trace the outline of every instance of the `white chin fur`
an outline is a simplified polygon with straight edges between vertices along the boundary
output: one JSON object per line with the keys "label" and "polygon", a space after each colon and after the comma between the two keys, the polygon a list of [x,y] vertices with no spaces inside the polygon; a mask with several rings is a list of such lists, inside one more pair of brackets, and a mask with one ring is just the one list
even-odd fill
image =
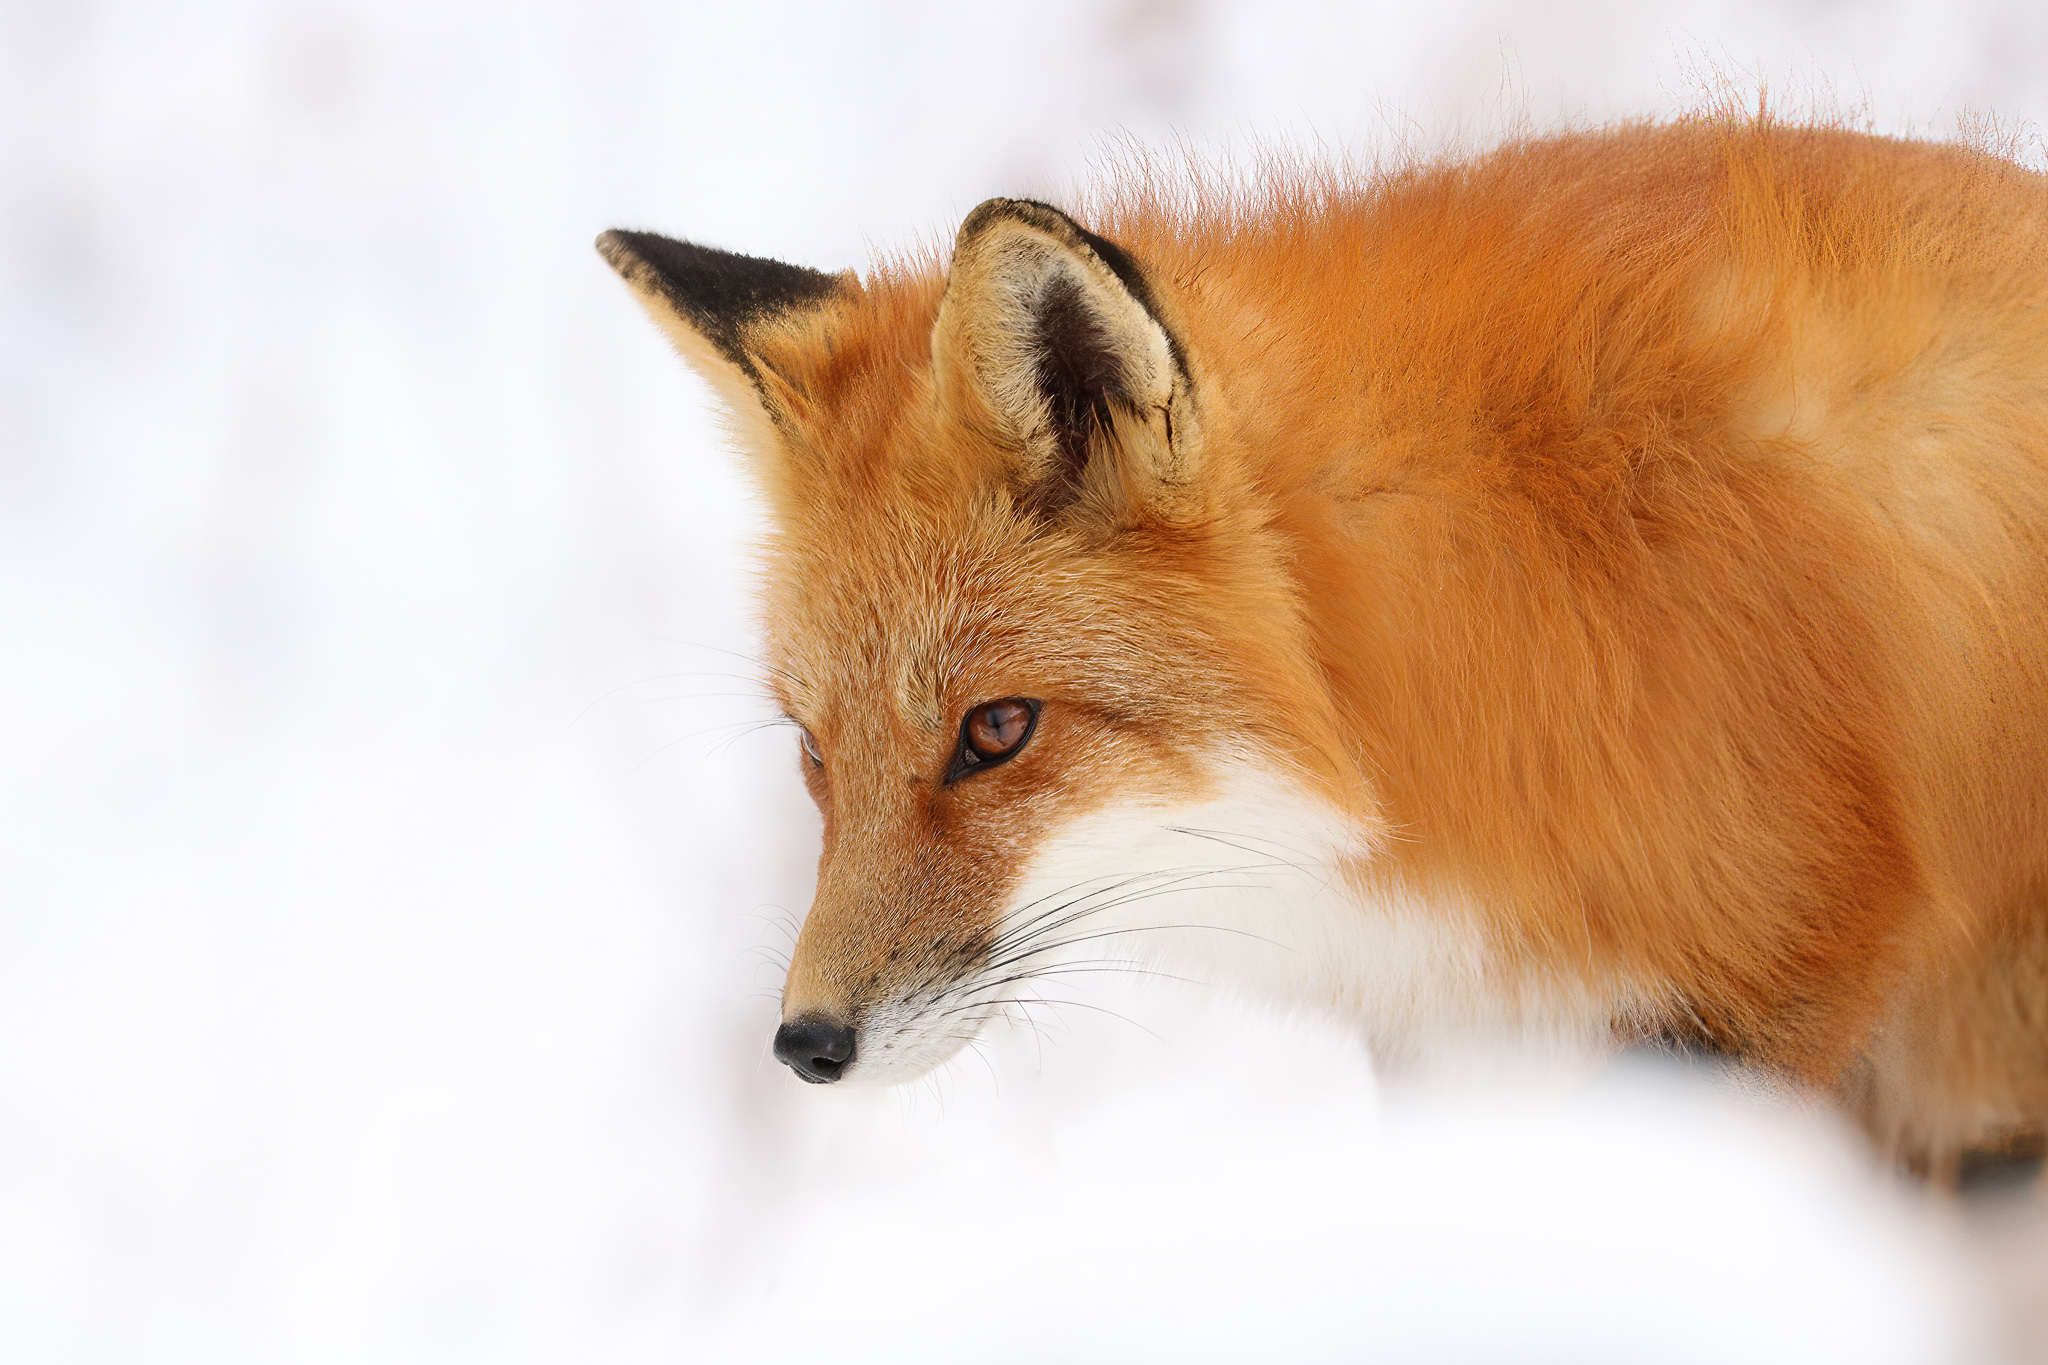
{"label": "white chin fur", "polygon": [[937,1002],[891,1002],[874,1010],[861,1026],[856,1059],[841,1077],[840,1084],[893,1085],[912,1081],[947,1061],[966,1047],[979,1033],[999,1007],[996,1003],[978,1003],[970,982],[941,995]]}
{"label": "white chin fur", "polygon": [[[1306,793],[1278,766],[1232,753],[1211,761],[1214,797],[1191,805],[1135,801],[1101,808],[1059,832],[1032,860],[1012,901],[994,966],[972,981],[880,1007],[862,1024],[860,1054],[844,1080],[884,1085],[912,1080],[959,1053],[1006,1001],[1058,987],[1060,967],[1142,959],[1204,983],[1240,988],[1285,1008],[1339,1018],[1358,1028],[1382,1069],[1436,1079],[1534,1077],[1581,1069],[1615,1053],[1615,1021],[1645,1016],[1650,994],[1632,982],[1568,980],[1520,967],[1488,937],[1469,903],[1402,893],[1362,896],[1344,875],[1371,860],[1386,831],[1351,821]],[[1038,980],[1010,979],[1042,968]]]}
{"label": "white chin fur", "polygon": [[1613,1054],[1615,1020],[1641,1014],[1646,995],[1630,983],[1569,981],[1521,968],[1490,942],[1469,904],[1407,895],[1361,897],[1342,874],[1370,860],[1385,831],[1353,823],[1307,794],[1277,766],[1231,754],[1211,762],[1215,796],[1194,806],[1130,803],[1099,810],[1062,831],[1032,861],[1005,923],[1028,949],[1043,949],[1028,965],[1051,966],[1064,958],[1101,959],[1105,933],[1116,932],[1116,951],[1139,954],[1199,980],[1244,988],[1285,1007],[1338,1016],[1359,1027],[1381,1066],[1439,1077],[1581,1066]]}

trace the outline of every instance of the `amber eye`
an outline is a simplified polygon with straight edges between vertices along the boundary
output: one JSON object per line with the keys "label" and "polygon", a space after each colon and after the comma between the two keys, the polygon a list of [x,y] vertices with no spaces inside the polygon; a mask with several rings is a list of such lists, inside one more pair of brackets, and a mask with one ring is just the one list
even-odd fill
{"label": "amber eye", "polygon": [[972,771],[1002,763],[1015,756],[1025,745],[1034,730],[1041,703],[1033,699],[1009,698],[981,704],[969,710],[963,719],[959,746],[946,778],[949,783]]}
{"label": "amber eye", "polygon": [[799,726],[799,743],[807,759],[815,766],[822,766],[822,757],[816,738],[807,727]]}

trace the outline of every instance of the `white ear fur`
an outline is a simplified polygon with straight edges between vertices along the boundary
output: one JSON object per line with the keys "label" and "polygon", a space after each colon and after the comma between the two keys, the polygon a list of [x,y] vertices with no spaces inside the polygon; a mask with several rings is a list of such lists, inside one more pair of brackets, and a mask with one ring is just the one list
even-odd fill
{"label": "white ear fur", "polygon": [[1119,437],[1132,436],[1124,477],[1154,498],[1167,497],[1192,479],[1199,445],[1199,417],[1184,355],[1154,309],[1149,286],[1127,254],[1047,206],[1026,201],[990,200],[970,215],[961,229],[932,340],[934,371],[943,399],[1020,459],[1020,481],[1042,506],[1058,507],[1099,477],[1089,472],[1090,442],[1114,420]]}

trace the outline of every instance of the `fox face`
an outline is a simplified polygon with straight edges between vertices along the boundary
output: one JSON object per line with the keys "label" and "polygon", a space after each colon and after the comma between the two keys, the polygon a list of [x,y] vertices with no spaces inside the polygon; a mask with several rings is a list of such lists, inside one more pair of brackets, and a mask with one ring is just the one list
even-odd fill
{"label": "fox face", "polygon": [[768,507],[763,602],[769,685],[802,736],[796,760],[825,821],[817,892],[788,971],[775,1052],[805,1081],[905,1080],[947,1058],[1009,1004],[1134,952],[1355,1023],[1379,1063],[1433,1062],[1436,1049],[1528,1045],[1597,1055],[1644,1039],[1707,1047],[1839,1098],[1891,1149],[1939,1154],[1983,1134],[2048,1121],[2044,1058],[2048,786],[2048,323],[2038,176],[1979,154],[1763,121],[1576,133],[1365,181],[1284,176],[1240,200],[1165,185],[1110,198],[1104,237],[1044,203],[992,199],[965,219],[950,254],[840,277],[637,232],[605,233],[599,248],[722,400]]}
{"label": "fox face", "polygon": [[[791,959],[776,1053],[807,1081],[908,1079],[952,1055],[1034,978],[1144,916],[1135,906],[1271,887],[1323,855],[1299,848],[1304,821],[1276,807],[1328,805],[1320,824],[1339,827],[1339,762],[1314,752],[1333,720],[1301,706],[1302,622],[1272,608],[1284,570],[1256,499],[1226,499],[1202,469],[1205,415],[1190,361],[1135,261],[1044,204],[1002,200],[982,206],[963,226],[944,288],[875,303],[853,282],[638,234],[608,233],[600,247],[682,345],[728,392],[774,505],[766,595],[770,687],[801,732],[801,770],[825,821],[817,894]],[[1241,844],[1243,819],[1209,831],[1199,812],[1240,792],[1254,769],[1265,783],[1266,823],[1287,823],[1293,853]]]}

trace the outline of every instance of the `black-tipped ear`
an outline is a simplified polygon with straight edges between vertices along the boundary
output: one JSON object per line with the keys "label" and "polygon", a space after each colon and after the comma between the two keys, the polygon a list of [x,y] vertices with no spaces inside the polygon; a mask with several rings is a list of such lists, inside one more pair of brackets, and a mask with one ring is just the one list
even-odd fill
{"label": "black-tipped ear", "polygon": [[595,242],[599,253],[628,282],[642,303],[683,352],[723,392],[737,414],[756,403],[773,422],[786,418],[748,342],[762,327],[820,306],[851,285],[851,275],[834,275],[770,259],[742,255],[650,233],[614,229],[601,234]]}
{"label": "black-tipped ear", "polygon": [[1024,504],[1050,516],[1094,493],[1112,502],[1146,501],[1165,513],[1188,501],[1200,442],[1199,416],[1187,360],[1143,271],[1129,253],[1052,207],[1035,201],[995,199],[971,213],[961,228],[933,340],[934,367],[943,399],[957,414],[1017,453],[1016,483]]}

